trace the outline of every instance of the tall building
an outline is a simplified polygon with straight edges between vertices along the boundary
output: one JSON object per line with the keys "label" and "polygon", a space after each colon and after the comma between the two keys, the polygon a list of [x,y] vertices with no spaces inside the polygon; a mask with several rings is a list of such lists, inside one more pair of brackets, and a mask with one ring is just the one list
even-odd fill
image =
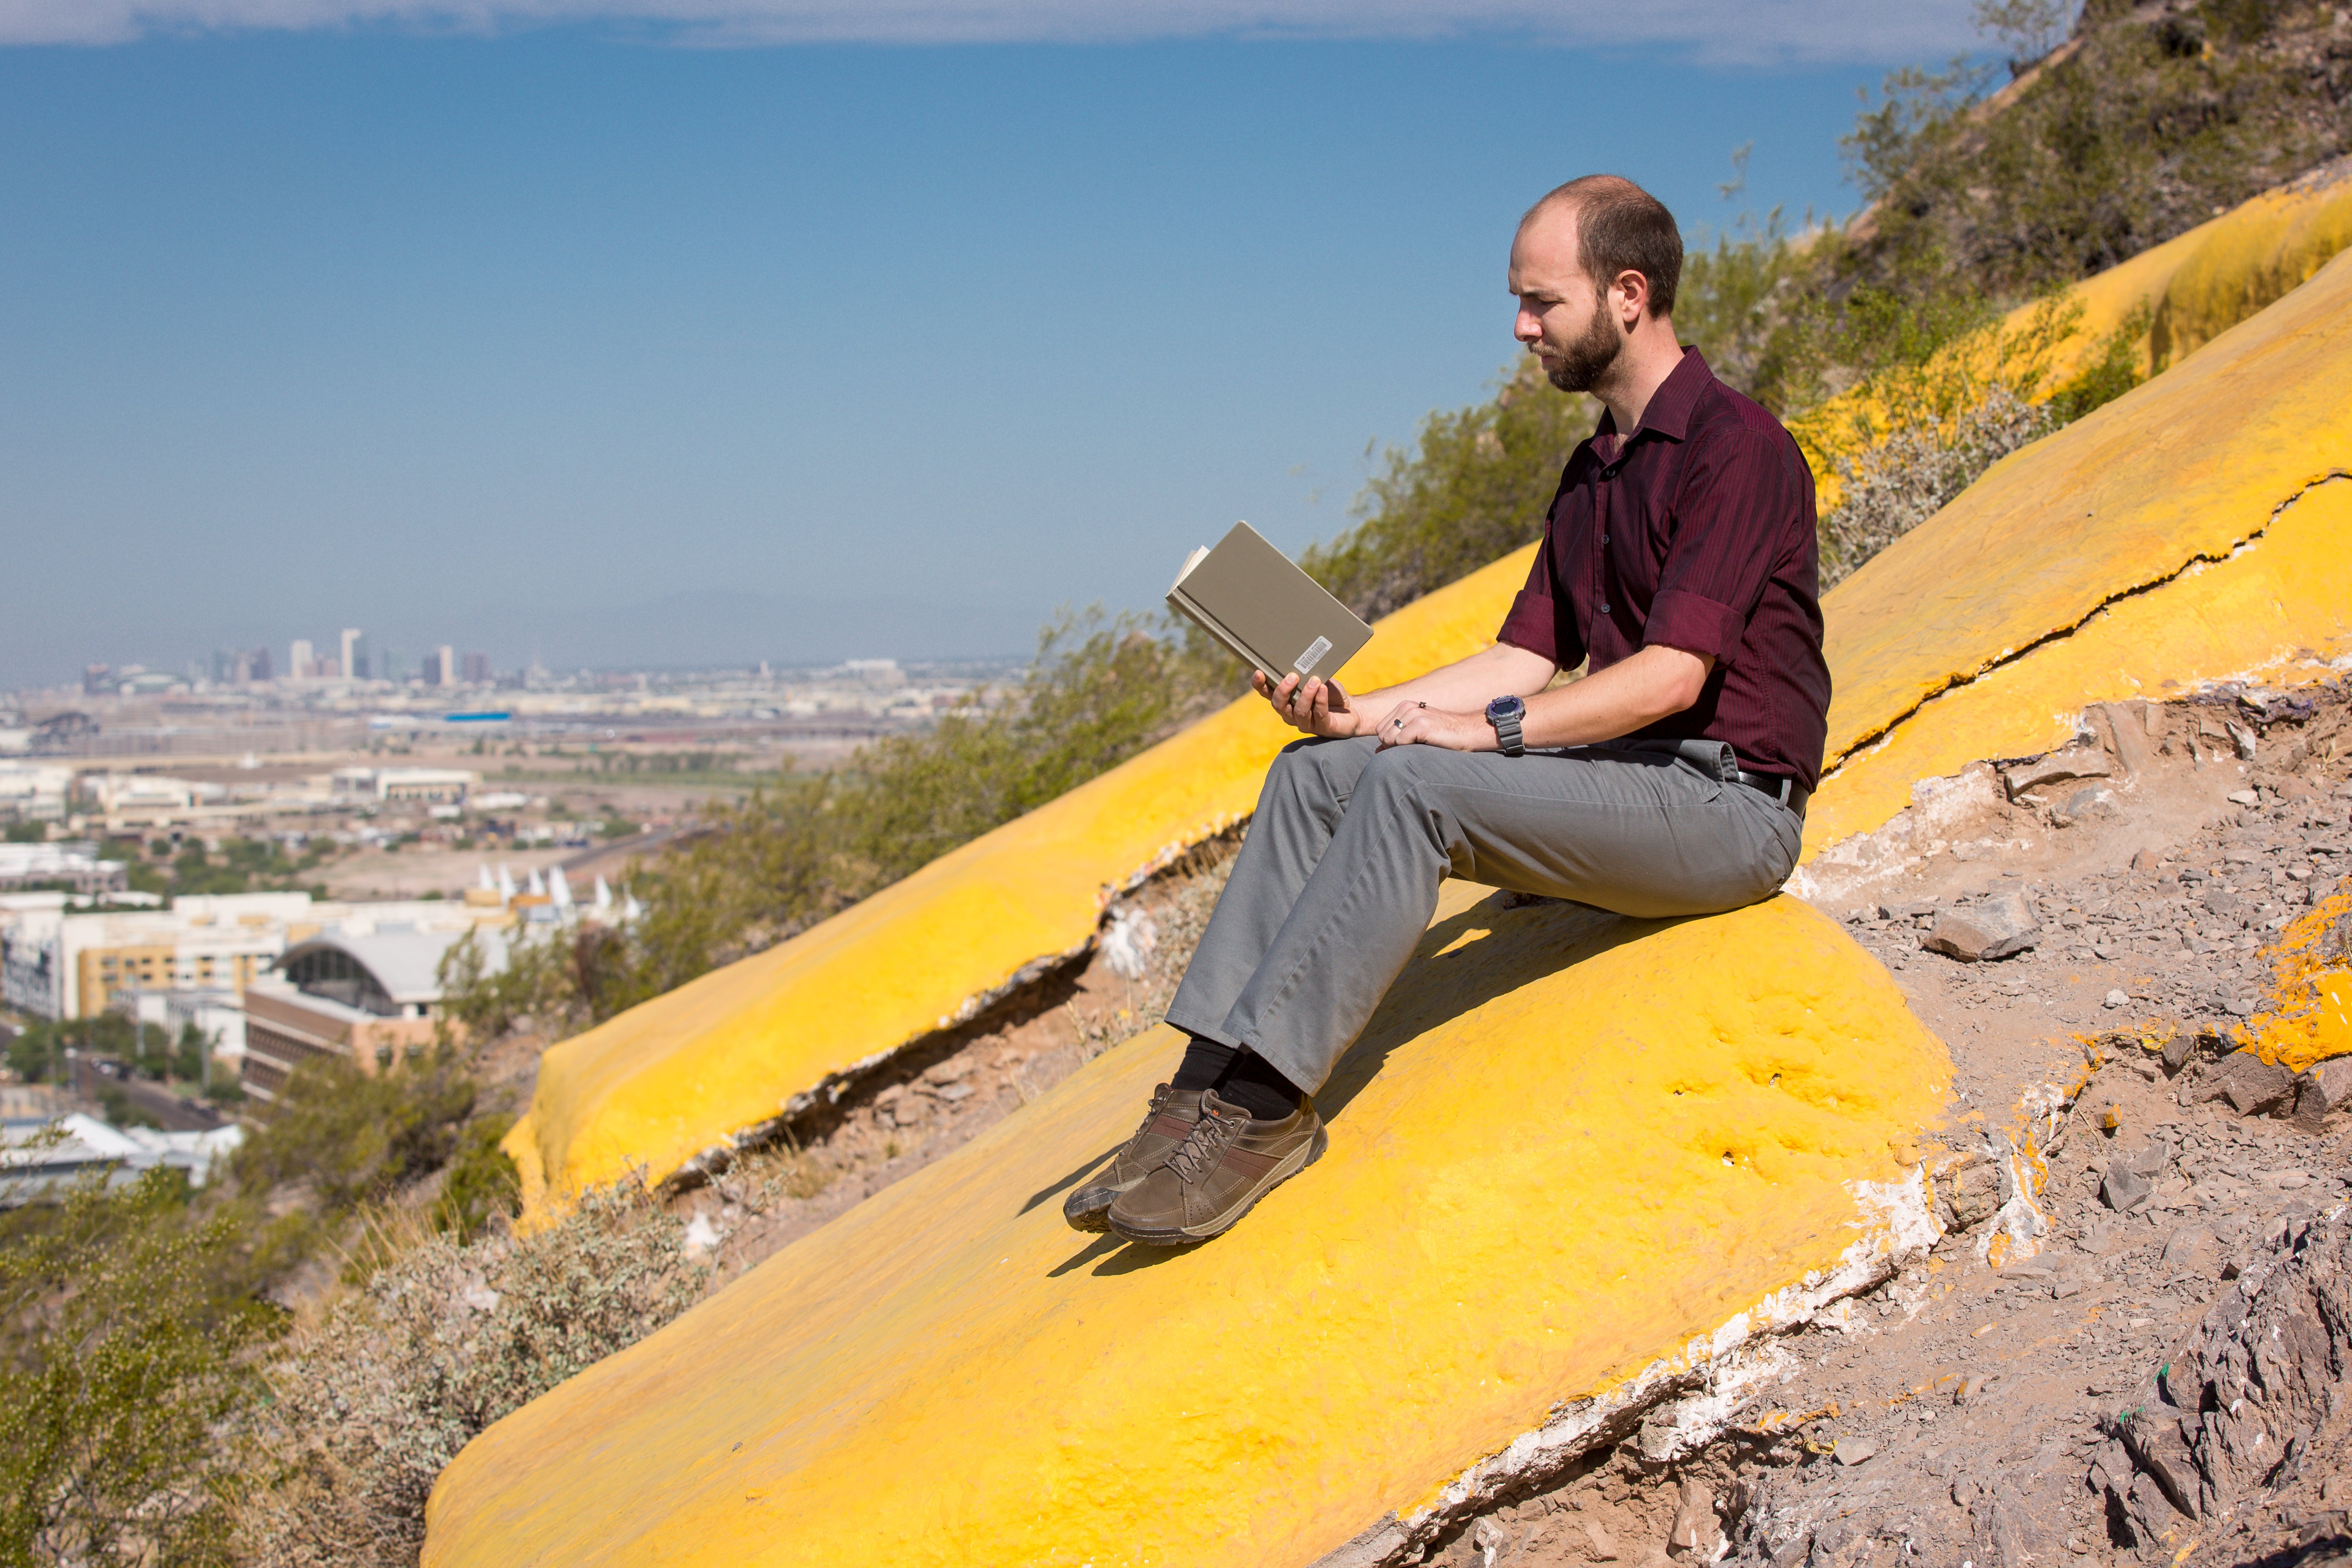
{"label": "tall building", "polygon": [[294,639],[289,645],[289,677],[294,679],[305,679],[312,676],[314,662],[313,645],[307,639]]}
{"label": "tall building", "polygon": [[341,631],[337,674],[345,679],[357,678],[361,674],[356,661],[362,632],[360,629],[345,628]]}
{"label": "tall building", "polygon": [[464,655],[463,676],[467,684],[488,684],[491,679],[490,660],[486,652],[469,652]]}
{"label": "tall building", "polygon": [[458,672],[452,645],[444,644],[439,647],[433,657],[434,667],[432,684],[440,686],[448,686],[457,684]]}
{"label": "tall building", "polygon": [[248,649],[227,649],[215,651],[212,662],[212,679],[217,685],[241,685],[269,680],[271,676],[271,657],[266,646]]}

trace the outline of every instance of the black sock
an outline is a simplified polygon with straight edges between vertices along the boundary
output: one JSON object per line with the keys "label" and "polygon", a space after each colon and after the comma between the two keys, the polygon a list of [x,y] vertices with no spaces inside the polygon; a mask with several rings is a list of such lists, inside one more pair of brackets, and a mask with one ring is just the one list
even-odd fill
{"label": "black sock", "polygon": [[1188,1036],[1188,1046],[1171,1083],[1171,1090],[1197,1092],[1213,1088],[1230,1069],[1237,1053],[1237,1050],[1198,1036]]}
{"label": "black sock", "polygon": [[1284,1120],[1297,1111],[1305,1097],[1304,1092],[1254,1051],[1243,1048],[1234,1056],[1222,1081],[1213,1085],[1219,1098],[1245,1111],[1253,1119],[1265,1121]]}

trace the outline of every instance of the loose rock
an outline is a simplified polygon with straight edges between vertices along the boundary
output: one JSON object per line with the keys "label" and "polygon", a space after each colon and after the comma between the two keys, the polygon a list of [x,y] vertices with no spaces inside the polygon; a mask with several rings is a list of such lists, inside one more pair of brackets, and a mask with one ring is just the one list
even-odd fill
{"label": "loose rock", "polygon": [[2191,1104],[2216,1098],[2222,1099],[2242,1114],[2255,1114],[2284,1106],[2294,1091],[2294,1078],[2284,1068],[2263,1061],[2250,1049],[2242,1049],[2225,1057],[2200,1074],[2194,1083],[2182,1092],[2181,1103]]}
{"label": "loose rock", "polygon": [[1937,915],[1935,926],[1922,946],[1969,963],[2003,958],[2034,946],[2041,927],[2021,893],[2010,893],[1992,897],[1968,908],[1943,911]]}

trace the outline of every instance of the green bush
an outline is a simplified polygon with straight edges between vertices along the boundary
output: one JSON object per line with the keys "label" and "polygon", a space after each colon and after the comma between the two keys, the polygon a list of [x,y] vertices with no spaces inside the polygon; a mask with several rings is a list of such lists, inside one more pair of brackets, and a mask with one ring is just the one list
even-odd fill
{"label": "green bush", "polygon": [[473,1109],[477,1087],[450,1050],[441,1049],[375,1074],[364,1073],[341,1058],[321,1057],[300,1064],[268,1112],[264,1127],[232,1155],[229,1172],[243,1193],[266,1194],[281,1187],[308,1189],[324,1214],[336,1215],[383,1199],[401,1186],[440,1169],[457,1149],[459,1126]]}
{"label": "green bush", "polygon": [[276,1318],[250,1296],[234,1219],[192,1218],[184,1177],[160,1168],[121,1188],[94,1180],[71,1189],[61,1202],[28,1205],[0,1219],[0,1564],[225,1564],[231,1471],[218,1460],[216,1430],[242,1406],[251,1385],[243,1352]]}
{"label": "green bush", "polygon": [[499,1145],[516,1120],[511,1114],[497,1113],[476,1120],[463,1128],[432,1213],[435,1230],[452,1233],[461,1244],[478,1238],[498,1218],[510,1218],[520,1207],[520,1186],[519,1170]]}

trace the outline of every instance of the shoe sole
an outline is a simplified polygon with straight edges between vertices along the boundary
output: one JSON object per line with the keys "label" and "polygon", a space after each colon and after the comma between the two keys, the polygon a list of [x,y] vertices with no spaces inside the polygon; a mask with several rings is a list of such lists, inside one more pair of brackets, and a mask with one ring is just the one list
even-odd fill
{"label": "shoe sole", "polygon": [[1064,1217],[1069,1228],[1082,1233],[1097,1234],[1108,1231],[1108,1210],[1118,1197],[1141,1179],[1136,1182],[1100,1186],[1080,1189],[1065,1201]]}
{"label": "shoe sole", "polygon": [[1241,1221],[1266,1195],[1318,1160],[1328,1150],[1328,1129],[1319,1125],[1296,1165],[1286,1160],[1271,1173],[1267,1180],[1242,1205],[1215,1222],[1196,1227],[1155,1230],[1119,1226],[1110,1221],[1106,1208],[1104,1226],[1129,1242],[1151,1246],[1181,1246],[1205,1241],[1224,1233]]}

